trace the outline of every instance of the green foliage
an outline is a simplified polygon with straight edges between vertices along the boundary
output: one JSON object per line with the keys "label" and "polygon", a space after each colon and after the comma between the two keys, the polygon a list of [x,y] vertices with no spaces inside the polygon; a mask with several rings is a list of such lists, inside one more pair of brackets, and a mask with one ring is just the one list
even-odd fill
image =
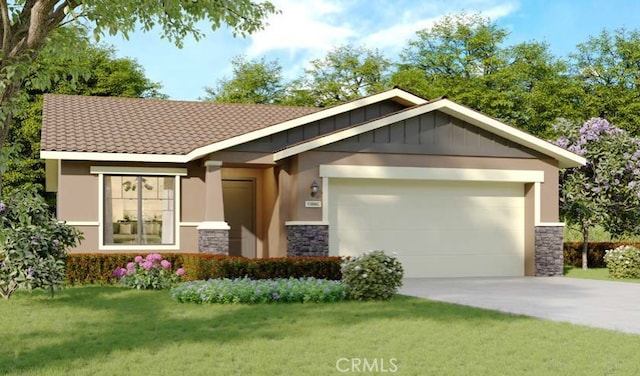
{"label": "green foliage", "polygon": [[152,253],[143,258],[142,256],[136,256],[133,262],[129,262],[125,268],[118,268],[113,271],[113,275],[117,278],[120,278],[120,282],[125,286],[130,288],[150,290],[157,290],[168,289],[180,281],[180,279],[185,273],[184,269],[180,268],[174,271],[172,269],[172,264],[161,255],[156,253]]}
{"label": "green foliage", "polygon": [[377,50],[347,45],[335,48],[322,59],[315,59],[310,62],[311,68],[305,70],[305,75],[289,85],[286,103],[298,105],[308,105],[320,107],[326,107],[337,104],[366,95],[375,93],[385,89],[388,85],[389,69],[392,63]]}
{"label": "green foliage", "polygon": [[640,104],[638,100],[639,83],[638,76],[640,69],[640,30],[628,31],[624,29],[619,29],[612,33],[604,29],[600,34],[577,46],[577,52],[571,55],[573,73],[579,80],[582,91],[582,100],[580,104],[585,118],[592,117],[603,117],[608,119],[619,127],[628,131],[634,135],[640,135]]}
{"label": "green foliage", "polygon": [[607,250],[604,256],[604,260],[609,271],[610,277],[614,279],[622,279],[631,278],[635,279],[640,278],[640,249],[636,247],[628,245],[624,245],[613,249]]}
{"label": "green foliage", "polygon": [[186,282],[172,288],[171,295],[177,302],[206,303],[283,303],[334,302],[346,299],[346,288],[338,281],[326,280],[310,277],[306,278],[271,279],[253,280],[248,278],[224,279],[214,279],[206,281]]}
{"label": "green foliage", "polygon": [[[636,247],[640,247],[640,242],[598,242],[591,241],[587,243],[588,255],[588,266],[596,268],[605,268],[606,264],[604,260],[605,251],[611,249],[624,245],[628,245]],[[563,246],[564,262],[565,265],[574,266],[581,266],[582,262],[582,253],[584,245],[584,242],[565,242]]]}
{"label": "green foliage", "polygon": [[237,56],[231,62],[233,69],[233,74],[232,78],[225,78],[219,81],[215,88],[206,88],[207,95],[204,99],[218,102],[235,103],[278,104],[282,102],[284,97],[284,90],[282,72],[282,68],[277,61],[266,62],[264,58],[257,60],[252,60],[248,61],[245,56]]}
{"label": "green foliage", "polygon": [[345,259],[342,265],[342,282],[346,285],[349,298],[357,300],[388,300],[397,292],[398,288],[402,286],[403,268],[401,264],[396,257],[387,255],[382,251],[369,251],[360,256]]}
{"label": "green foliage", "polygon": [[0,296],[7,300],[19,288],[31,289],[36,288],[46,289],[53,295],[55,289],[61,288],[65,278],[65,266],[66,248],[76,246],[83,236],[73,227],[60,223],[51,215],[45,202],[34,190],[21,190],[14,192],[0,201]]}
{"label": "green foliage", "polygon": [[470,15],[464,13],[445,17],[429,29],[418,31],[415,39],[410,41],[401,56],[401,63],[391,79],[392,83],[427,98],[446,97],[497,118],[506,123],[540,136],[545,136],[553,122],[559,117],[572,119],[580,118],[574,109],[579,91],[576,82],[567,75],[568,68],[566,64],[552,56],[546,43],[526,42],[511,47],[502,45],[508,33],[493,22],[476,14]]}

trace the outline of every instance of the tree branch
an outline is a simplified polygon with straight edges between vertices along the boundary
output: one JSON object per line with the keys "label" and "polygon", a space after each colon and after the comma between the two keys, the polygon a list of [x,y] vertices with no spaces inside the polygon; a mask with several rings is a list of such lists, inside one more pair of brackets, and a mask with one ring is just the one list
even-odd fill
{"label": "tree branch", "polygon": [[9,16],[7,1],[3,0],[0,3],[0,8],[2,24],[2,50],[3,54],[9,47],[12,35],[11,28],[11,20]]}

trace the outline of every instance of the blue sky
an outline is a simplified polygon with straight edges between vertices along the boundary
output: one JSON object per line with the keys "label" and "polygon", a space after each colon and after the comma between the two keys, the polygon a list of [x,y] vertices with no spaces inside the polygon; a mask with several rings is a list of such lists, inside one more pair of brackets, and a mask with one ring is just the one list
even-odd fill
{"label": "blue sky", "polygon": [[[118,56],[135,58],[143,67],[148,78],[163,85],[162,92],[177,100],[196,100],[205,95],[204,86],[215,86],[218,80],[231,74],[230,62],[233,57],[242,54],[250,58],[278,59],[286,78],[297,78],[311,59],[322,57],[334,47],[347,44],[379,49],[388,57],[395,58],[417,30],[427,28],[444,15],[462,12],[482,14],[509,31],[508,45],[531,40],[547,42],[555,56],[562,57],[574,51],[577,44],[584,42],[592,35],[597,35],[605,28],[612,31],[619,28],[640,29],[640,2],[634,0],[271,0],[282,13],[271,17],[267,29],[245,38],[233,38],[229,30],[223,29],[207,33],[207,37],[197,42],[192,39],[186,40],[183,48],[179,49],[166,40],[160,38],[160,32],[136,33],[126,40],[119,36],[106,38],[100,41],[115,46]],[[201,29],[209,30],[204,23]]]}

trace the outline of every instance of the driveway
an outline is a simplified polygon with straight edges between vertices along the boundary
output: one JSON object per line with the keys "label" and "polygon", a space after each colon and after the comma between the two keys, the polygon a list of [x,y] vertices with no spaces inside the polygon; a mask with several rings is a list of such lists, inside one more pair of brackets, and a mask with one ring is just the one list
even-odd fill
{"label": "driveway", "polygon": [[559,277],[506,277],[504,278],[413,278],[404,280],[404,285],[400,290],[401,294],[434,300],[482,308],[599,328],[610,329],[628,333],[640,334],[640,284]]}

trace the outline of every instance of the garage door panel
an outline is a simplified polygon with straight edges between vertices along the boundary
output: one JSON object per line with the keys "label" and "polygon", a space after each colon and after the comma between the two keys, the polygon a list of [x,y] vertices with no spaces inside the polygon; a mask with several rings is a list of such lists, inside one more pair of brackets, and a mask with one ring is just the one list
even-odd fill
{"label": "garage door panel", "polygon": [[520,276],[524,274],[524,259],[498,255],[490,255],[464,256],[420,256],[422,257],[411,256],[403,257],[402,263],[405,273],[405,278],[436,277],[464,277],[473,276],[480,277],[511,276]]}
{"label": "garage door panel", "polygon": [[348,249],[354,252],[348,255],[354,255],[369,250],[384,250],[388,252],[397,252],[403,255],[437,255],[454,253],[459,254],[510,254],[522,252],[512,246],[525,236],[523,231],[516,231],[508,233],[495,231],[487,232],[470,232],[461,230],[449,231],[432,230],[428,231],[407,230],[387,231],[384,237],[379,237],[379,231],[371,230],[343,229],[335,232],[330,241],[334,241],[336,245],[340,244],[343,249]]}
{"label": "garage door panel", "polygon": [[522,184],[509,183],[445,182],[394,180],[348,179],[329,179],[329,191],[330,253],[334,255],[358,255],[367,250],[378,249],[398,253],[400,261],[412,270],[407,276],[483,276],[524,275],[524,188]]}

